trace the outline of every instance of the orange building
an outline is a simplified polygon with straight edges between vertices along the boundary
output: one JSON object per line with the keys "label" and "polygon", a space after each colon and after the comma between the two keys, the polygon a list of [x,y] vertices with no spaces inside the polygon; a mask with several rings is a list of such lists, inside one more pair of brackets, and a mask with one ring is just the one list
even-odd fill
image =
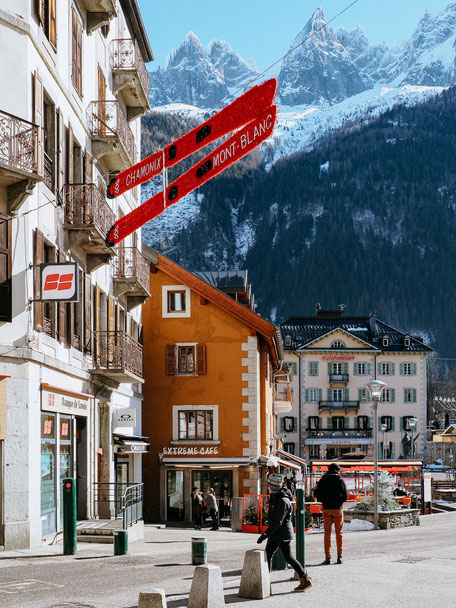
{"label": "orange building", "polygon": [[230,498],[264,491],[267,467],[278,463],[274,457],[277,438],[276,413],[291,410],[291,400],[287,378],[280,371],[282,352],[280,338],[275,326],[253,312],[253,300],[245,272],[193,274],[146,246],[142,253],[151,263],[151,296],[143,308],[144,375],[145,379],[142,428],[150,443],[150,453],[144,455],[143,478],[145,485],[145,519],[150,521],[191,522],[191,490],[194,485],[204,491],[213,486],[221,508],[221,515],[228,515]]}

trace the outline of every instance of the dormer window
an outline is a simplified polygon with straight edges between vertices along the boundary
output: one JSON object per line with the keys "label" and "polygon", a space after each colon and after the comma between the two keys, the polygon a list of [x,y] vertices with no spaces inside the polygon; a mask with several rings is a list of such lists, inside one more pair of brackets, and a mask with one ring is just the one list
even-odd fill
{"label": "dormer window", "polygon": [[340,340],[336,340],[331,344],[331,348],[338,349],[345,348],[345,344],[341,341]]}
{"label": "dormer window", "polygon": [[285,346],[291,346],[292,342],[291,336],[287,335],[288,336],[285,336],[284,342]]}
{"label": "dormer window", "polygon": [[385,336],[384,338],[383,336],[382,343],[383,347],[387,347],[391,344],[390,343],[389,337]]}
{"label": "dormer window", "polygon": [[405,336],[404,339],[404,347],[410,347],[411,343],[411,340],[409,336]]}

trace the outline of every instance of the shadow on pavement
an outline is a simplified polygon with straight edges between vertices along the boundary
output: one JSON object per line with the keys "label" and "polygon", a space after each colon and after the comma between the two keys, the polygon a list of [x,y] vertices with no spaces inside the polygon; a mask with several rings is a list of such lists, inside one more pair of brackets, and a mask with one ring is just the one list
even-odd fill
{"label": "shadow on pavement", "polygon": [[235,571],[222,572],[222,577],[239,576],[243,575],[242,574],[242,570],[233,570]]}
{"label": "shadow on pavement", "polygon": [[28,559],[35,559],[48,558],[63,557],[63,554],[53,554],[49,555],[28,555],[14,556],[10,556],[0,557],[0,560],[7,560]]}
{"label": "shadow on pavement", "polygon": [[155,564],[152,566],[157,567],[162,567],[179,566],[190,566],[193,564],[189,563],[167,563],[165,564]]}

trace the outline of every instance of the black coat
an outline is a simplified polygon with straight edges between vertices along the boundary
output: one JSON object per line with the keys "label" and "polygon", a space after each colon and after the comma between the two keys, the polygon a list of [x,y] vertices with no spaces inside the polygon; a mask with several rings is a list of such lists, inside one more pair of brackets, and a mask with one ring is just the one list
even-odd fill
{"label": "black coat", "polygon": [[343,504],[347,499],[347,490],[344,480],[336,473],[331,474],[327,473],[322,476],[317,485],[314,493],[318,501],[322,503],[324,509],[341,509]]}
{"label": "black coat", "polygon": [[287,488],[282,488],[280,492],[270,494],[269,509],[269,525],[264,534],[268,538],[275,540],[292,540],[294,536],[292,524],[291,520],[293,507],[290,500],[291,494]]}

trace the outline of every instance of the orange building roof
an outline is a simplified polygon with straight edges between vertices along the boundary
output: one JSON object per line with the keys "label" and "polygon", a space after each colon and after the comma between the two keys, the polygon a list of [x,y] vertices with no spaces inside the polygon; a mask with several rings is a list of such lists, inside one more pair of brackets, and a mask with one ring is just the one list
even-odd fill
{"label": "orange building roof", "polygon": [[281,339],[278,329],[274,325],[240,303],[235,301],[229,296],[207,283],[168,258],[148,247],[147,250],[143,252],[150,261],[152,252],[157,259],[152,261],[151,268],[155,266],[156,268],[189,287],[191,290],[242,322],[258,333],[265,339],[272,362],[274,368],[277,369],[282,356]]}

